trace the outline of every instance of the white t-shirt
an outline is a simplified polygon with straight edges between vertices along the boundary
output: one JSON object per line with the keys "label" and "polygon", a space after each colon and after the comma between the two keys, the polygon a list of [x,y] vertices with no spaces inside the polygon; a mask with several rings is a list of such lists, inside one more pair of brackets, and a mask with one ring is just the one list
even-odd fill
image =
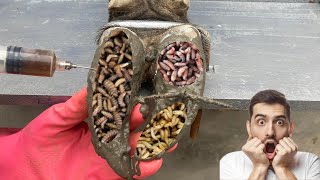
{"label": "white t-shirt", "polygon": [[[230,179],[234,180],[239,179],[248,179],[253,169],[253,164],[252,162],[243,151],[235,151],[237,152],[232,152],[224,156],[220,161],[220,180]],[[311,153],[305,152],[298,152],[295,156],[290,169],[297,178],[298,180],[302,179],[315,180],[320,180],[320,161],[319,157]],[[265,180],[272,180],[277,178],[273,170],[269,169]]]}

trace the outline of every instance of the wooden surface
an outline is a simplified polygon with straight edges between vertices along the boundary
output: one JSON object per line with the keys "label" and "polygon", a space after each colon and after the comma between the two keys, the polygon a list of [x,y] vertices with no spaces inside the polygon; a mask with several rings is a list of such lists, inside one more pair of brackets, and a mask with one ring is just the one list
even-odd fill
{"label": "wooden surface", "polygon": [[[285,93],[295,106],[305,108],[309,106],[319,109],[320,101],[320,3],[307,3],[301,0],[296,1],[282,0],[277,2],[227,1],[202,1],[192,0],[189,15],[190,21],[203,27],[209,31],[212,37],[212,46],[211,65],[215,65],[215,72],[207,72],[205,96],[224,100],[241,108],[245,108],[246,103],[257,91],[272,88]],[[22,46],[32,48],[52,49],[56,52],[58,57],[64,58],[83,65],[90,65],[96,48],[94,40],[97,31],[107,20],[106,1],[59,1],[55,0],[41,1],[30,0],[18,1],[5,0],[0,2],[0,44]],[[28,104],[39,101],[33,99],[43,98],[48,99],[48,104],[62,101],[86,85],[87,70],[76,69],[68,72],[56,72],[53,78],[36,77],[1,74],[0,79],[0,104]],[[29,96],[32,100],[22,100]]]}

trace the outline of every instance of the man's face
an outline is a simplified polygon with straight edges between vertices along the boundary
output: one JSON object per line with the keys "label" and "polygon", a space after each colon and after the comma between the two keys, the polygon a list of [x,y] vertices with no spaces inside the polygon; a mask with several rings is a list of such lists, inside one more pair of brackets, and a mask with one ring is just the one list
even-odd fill
{"label": "man's face", "polygon": [[279,143],[279,141],[285,137],[291,137],[293,132],[293,124],[289,120],[285,109],[283,105],[277,104],[273,104],[259,103],[253,106],[253,114],[250,120],[251,121],[247,121],[247,129],[248,133],[252,138],[256,137],[262,141],[265,145],[265,152],[269,160],[272,160],[276,154],[275,150],[275,146]]}

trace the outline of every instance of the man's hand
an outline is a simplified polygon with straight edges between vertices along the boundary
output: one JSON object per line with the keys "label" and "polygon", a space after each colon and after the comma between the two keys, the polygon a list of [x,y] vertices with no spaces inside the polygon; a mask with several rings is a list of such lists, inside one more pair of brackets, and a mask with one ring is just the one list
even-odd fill
{"label": "man's hand", "polygon": [[260,139],[256,138],[249,137],[246,144],[242,147],[243,152],[249,157],[252,162],[254,166],[254,168],[250,175],[249,179],[261,180],[259,179],[264,180],[266,176],[269,165],[270,164],[268,159],[264,151],[265,146]]}
{"label": "man's hand", "polygon": [[285,137],[279,141],[279,145],[278,143],[275,148],[276,154],[272,162],[272,165],[274,169],[279,168],[284,168],[288,167],[292,160],[298,149],[296,144],[294,142],[290,137]]}
{"label": "man's hand", "polygon": [[247,142],[242,148],[242,149],[244,152],[250,159],[256,168],[257,167],[261,167],[268,168],[270,163],[264,151],[265,146],[260,139],[256,138],[257,137],[253,138],[249,137],[248,141]]}
{"label": "man's hand", "polygon": [[276,174],[279,179],[296,179],[292,172],[288,169],[288,168],[294,157],[297,152],[298,148],[296,144],[294,142],[290,137],[286,137],[279,141],[279,144],[275,147],[276,155],[272,162],[273,169],[274,169]]}

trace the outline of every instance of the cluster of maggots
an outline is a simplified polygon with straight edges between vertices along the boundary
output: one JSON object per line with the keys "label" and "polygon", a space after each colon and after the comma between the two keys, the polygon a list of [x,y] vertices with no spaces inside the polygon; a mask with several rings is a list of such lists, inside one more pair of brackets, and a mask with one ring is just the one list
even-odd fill
{"label": "cluster of maggots", "polygon": [[182,129],[184,125],[185,121],[187,117],[187,109],[184,103],[178,102],[162,110],[157,114],[153,116],[153,117],[149,123],[146,127],[139,139],[137,147],[137,151],[139,158],[145,160],[153,157],[157,155],[166,149],[175,139]]}
{"label": "cluster of maggots", "polygon": [[172,85],[179,86],[189,85],[195,82],[200,75],[203,71],[203,61],[200,55],[199,51],[195,45],[190,42],[175,42],[168,45],[165,49],[161,51],[161,55],[158,60],[158,64],[157,66],[161,73],[163,78],[167,83]]}
{"label": "cluster of maggots", "polygon": [[93,85],[93,99],[92,103],[93,111],[92,115],[94,118],[94,127],[98,137],[101,142],[104,143],[110,142],[117,134],[121,128],[128,108],[131,94],[131,84],[133,72],[132,67],[132,51],[127,37],[125,33],[121,32],[117,35],[110,38],[105,42],[103,50],[99,59],[95,81]]}

